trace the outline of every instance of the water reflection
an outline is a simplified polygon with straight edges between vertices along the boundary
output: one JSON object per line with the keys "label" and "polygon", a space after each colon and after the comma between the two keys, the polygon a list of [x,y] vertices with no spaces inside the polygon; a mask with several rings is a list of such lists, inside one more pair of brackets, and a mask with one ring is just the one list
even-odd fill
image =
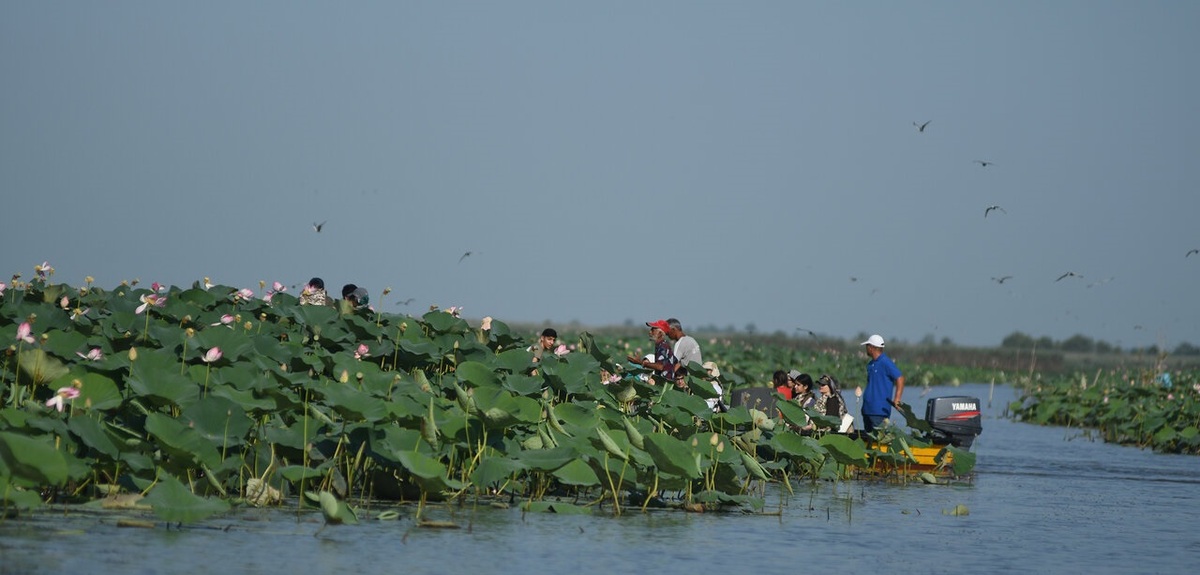
{"label": "water reflection", "polygon": [[[1015,423],[1002,417],[1015,392],[1006,386],[968,385],[932,390],[929,395],[967,394],[983,399],[984,431],[974,444],[978,459],[974,479],[949,486],[868,482],[820,483],[793,482],[790,497],[772,487],[765,514],[697,514],[629,509],[623,516],[526,515],[515,509],[434,507],[435,518],[456,521],[461,529],[414,529],[410,507],[401,508],[402,519],[322,528],[318,512],[297,518],[293,510],[254,510],[179,530],[118,528],[112,515],[58,510],[0,523],[0,573],[123,573],[172,574],[211,570],[229,574],[292,572],[514,573],[543,572],[581,574],[655,570],[670,575],[712,570],[767,573],[801,571],[826,572],[1016,573],[1041,572],[1138,573],[1190,571],[1200,549],[1195,518],[1200,511],[1200,458],[1160,454],[1091,440],[1085,431]],[[959,504],[971,510],[967,517],[942,514]]]}

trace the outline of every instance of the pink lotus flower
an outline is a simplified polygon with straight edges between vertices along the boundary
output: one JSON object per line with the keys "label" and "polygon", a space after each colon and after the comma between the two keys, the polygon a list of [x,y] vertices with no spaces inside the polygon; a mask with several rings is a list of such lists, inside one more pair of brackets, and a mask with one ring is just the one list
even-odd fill
{"label": "pink lotus flower", "polygon": [[155,294],[146,294],[139,297],[139,299],[144,303],[136,308],[135,314],[141,314],[149,307],[161,307],[164,305],[167,298],[163,296],[159,296]]}
{"label": "pink lotus flower", "polygon": [[248,288],[243,288],[237,292],[236,291],[236,296],[247,300],[254,298],[254,292]]}
{"label": "pink lotus flower", "polygon": [[485,331],[490,330],[493,318],[489,316],[482,319],[481,324],[481,329]]}
{"label": "pink lotus flower", "polygon": [[158,293],[164,290],[166,286],[162,285],[157,282],[153,282],[151,286],[151,290],[156,293]]}
{"label": "pink lotus flower", "polygon": [[60,300],[60,307],[65,310],[70,308],[70,302],[69,297],[63,296]]}
{"label": "pink lotus flower", "polygon": [[215,362],[221,358],[223,354],[219,347],[213,347],[206,352],[203,357],[203,361],[207,363],[211,363]]}
{"label": "pink lotus flower", "polygon": [[30,344],[36,343],[32,335],[30,322],[24,322],[19,325],[16,335],[16,338]]}
{"label": "pink lotus flower", "polygon": [[7,284],[3,282],[0,282],[0,296],[2,296],[4,292],[7,288]]}
{"label": "pink lotus flower", "polygon": [[286,291],[286,287],[281,282],[275,281],[272,286],[274,292],[279,293]]}
{"label": "pink lotus flower", "polygon": [[1168,402],[1169,401],[1173,401],[1175,398],[1173,393],[1169,393],[1167,397]]}
{"label": "pink lotus flower", "polygon": [[563,356],[570,353],[566,345],[560,343],[554,351],[554,354],[558,356]]}
{"label": "pink lotus flower", "polygon": [[448,313],[455,317],[459,317],[463,308],[460,306],[452,306],[444,310]]}
{"label": "pink lotus flower", "polygon": [[103,351],[99,348],[92,348],[86,355],[80,352],[77,352],[77,356],[87,360],[94,361],[98,361],[103,359]]}
{"label": "pink lotus flower", "polygon": [[369,349],[367,345],[363,344],[359,344],[354,354],[356,359],[360,359],[369,355]]}
{"label": "pink lotus flower", "polygon": [[263,297],[263,301],[270,303],[272,299],[276,292],[271,291],[267,291],[269,292]]}
{"label": "pink lotus flower", "polygon": [[53,275],[54,269],[49,263],[44,261],[41,265],[35,265],[35,271],[38,277],[44,279],[49,275]]}
{"label": "pink lotus flower", "polygon": [[54,407],[57,411],[62,412],[64,409],[64,399],[76,399],[79,395],[79,390],[74,387],[63,387],[58,389],[54,397],[53,397],[44,404],[48,407]]}
{"label": "pink lotus flower", "polygon": [[232,328],[231,323],[236,320],[233,315],[229,314],[223,314],[221,317],[219,322],[213,323],[212,322],[211,326],[219,326],[223,325],[228,326]]}

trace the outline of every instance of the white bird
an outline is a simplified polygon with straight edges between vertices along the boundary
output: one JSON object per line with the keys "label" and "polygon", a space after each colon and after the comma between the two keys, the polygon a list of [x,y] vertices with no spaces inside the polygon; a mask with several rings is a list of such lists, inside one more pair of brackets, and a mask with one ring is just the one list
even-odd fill
{"label": "white bird", "polygon": [[985,210],[985,219],[992,210],[998,210],[1004,213],[1008,213],[1001,206],[995,205],[990,205]]}
{"label": "white bird", "polygon": [[322,229],[326,222],[324,221],[323,221],[319,224],[315,222],[313,224],[313,228],[315,232],[319,233],[323,230]]}

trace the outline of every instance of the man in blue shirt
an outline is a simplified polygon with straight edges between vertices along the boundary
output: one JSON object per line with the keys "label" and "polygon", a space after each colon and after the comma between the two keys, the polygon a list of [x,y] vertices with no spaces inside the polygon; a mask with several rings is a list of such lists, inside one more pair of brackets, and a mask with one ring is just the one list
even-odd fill
{"label": "man in blue shirt", "polygon": [[878,334],[871,336],[860,345],[866,346],[866,352],[870,359],[867,365],[867,385],[863,397],[862,411],[864,432],[871,434],[875,428],[881,426],[884,420],[890,416],[892,405],[900,405],[905,381],[903,374],[892,360],[883,351],[884,339]]}

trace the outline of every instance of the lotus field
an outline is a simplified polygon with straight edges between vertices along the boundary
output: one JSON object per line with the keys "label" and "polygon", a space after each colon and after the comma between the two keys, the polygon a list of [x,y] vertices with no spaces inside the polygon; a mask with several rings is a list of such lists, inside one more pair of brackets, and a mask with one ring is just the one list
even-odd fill
{"label": "lotus field", "polygon": [[[805,436],[790,430],[807,416],[835,424],[787,403],[779,414],[740,407],[714,414],[704,401],[715,394],[711,381],[689,375],[689,391],[645,382],[643,371],[622,359],[640,345],[613,337],[601,342],[585,331],[569,349],[534,362],[526,341],[501,321],[488,318],[472,327],[456,308],[432,309],[420,317],[300,304],[279,283],[262,292],[199,281],[189,288],[126,281],[114,289],[53,283],[53,269],[45,263],[30,282],[0,283],[0,336],[8,345],[0,364],[0,505],[8,515],[50,503],[77,503],[118,495],[141,498],[165,521],[197,521],[238,506],[319,505],[330,521],[354,520],[354,508],[382,500],[413,502],[479,500],[517,503],[531,510],[619,513],[652,505],[697,511],[762,509],[765,483],[846,479],[876,459],[904,466],[906,445],[921,444],[920,434],[893,427],[882,438],[887,454],[841,434]],[[777,360],[753,355],[770,352],[713,340],[711,354],[737,358],[722,368],[725,391],[759,381]],[[845,366],[835,352],[804,360],[839,377],[863,369],[857,356]],[[952,449],[955,474],[969,473],[974,454]]]}

